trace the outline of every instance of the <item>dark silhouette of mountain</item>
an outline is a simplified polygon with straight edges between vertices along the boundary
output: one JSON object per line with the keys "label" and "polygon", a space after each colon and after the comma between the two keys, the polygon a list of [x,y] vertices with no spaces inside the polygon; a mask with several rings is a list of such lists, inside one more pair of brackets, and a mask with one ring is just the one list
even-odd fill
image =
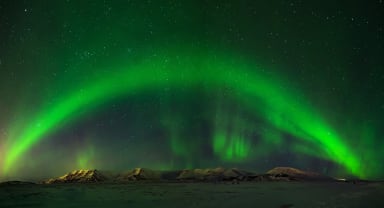
{"label": "dark silhouette of mountain", "polygon": [[35,185],[36,183],[25,181],[7,181],[3,182],[0,182],[0,186],[4,186],[17,185]]}

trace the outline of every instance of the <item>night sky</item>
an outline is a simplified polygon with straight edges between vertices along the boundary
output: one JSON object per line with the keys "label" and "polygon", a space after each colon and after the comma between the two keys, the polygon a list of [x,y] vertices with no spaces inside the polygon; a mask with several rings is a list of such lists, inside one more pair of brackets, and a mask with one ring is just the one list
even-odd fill
{"label": "night sky", "polygon": [[140,0],[102,1],[71,0],[61,1],[5,1],[0,1],[0,180],[40,178],[55,176],[76,169],[126,170],[137,167],[157,169],[172,169],[222,167],[235,167],[263,172],[276,166],[289,166],[336,176],[354,176],[371,179],[384,178],[384,23],[384,0],[360,1],[217,1],[211,0],[181,1]]}

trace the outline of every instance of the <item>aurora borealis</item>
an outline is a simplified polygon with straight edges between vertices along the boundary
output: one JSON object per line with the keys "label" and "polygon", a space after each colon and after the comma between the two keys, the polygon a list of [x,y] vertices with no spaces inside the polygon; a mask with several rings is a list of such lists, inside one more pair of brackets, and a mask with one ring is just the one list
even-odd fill
{"label": "aurora borealis", "polygon": [[341,2],[305,3],[301,1],[182,1],[67,1],[58,2],[34,1],[1,1],[0,6],[0,49],[0,178],[41,177],[80,168],[123,169],[146,167],[162,169],[231,166],[263,171],[274,166],[292,166],[337,176],[350,175],[366,178],[382,178],[384,173],[382,159],[384,155],[383,128],[384,109],[383,12],[383,1],[356,1],[346,6]]}

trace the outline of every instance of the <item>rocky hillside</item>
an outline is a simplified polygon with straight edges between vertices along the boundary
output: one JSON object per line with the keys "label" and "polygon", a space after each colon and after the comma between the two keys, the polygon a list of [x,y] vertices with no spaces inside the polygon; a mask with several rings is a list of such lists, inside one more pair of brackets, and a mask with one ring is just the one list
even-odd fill
{"label": "rocky hillside", "polygon": [[145,168],[136,168],[134,169],[120,174],[113,180],[118,181],[129,181],[148,180],[158,180],[162,179],[162,171],[158,171]]}
{"label": "rocky hillside", "polygon": [[287,180],[334,180],[333,178],[317,173],[313,172],[305,171],[290,167],[276,167],[272,169],[268,171],[267,170],[267,174],[274,177],[287,178]]}
{"label": "rocky hillside", "polygon": [[105,174],[97,170],[76,170],[66,174],[63,176],[42,182],[46,184],[65,183],[85,183],[104,182],[108,181],[117,183],[133,181],[174,181],[183,182],[204,181],[208,182],[233,181],[284,181],[307,180],[333,180],[332,178],[316,173],[303,171],[301,170],[289,167],[276,167],[263,174],[259,174],[234,168],[226,169],[222,168],[204,169],[188,169],[172,171],[165,171],[153,170],[145,168],[138,168],[117,174]]}
{"label": "rocky hillside", "polygon": [[97,170],[76,170],[54,179],[50,179],[44,182],[44,183],[48,184],[61,183],[87,183],[102,182],[107,180],[108,178]]}

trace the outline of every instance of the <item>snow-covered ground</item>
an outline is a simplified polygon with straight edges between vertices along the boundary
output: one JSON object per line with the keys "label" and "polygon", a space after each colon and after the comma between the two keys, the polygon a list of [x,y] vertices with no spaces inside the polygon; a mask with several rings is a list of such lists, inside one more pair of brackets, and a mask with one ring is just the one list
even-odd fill
{"label": "snow-covered ground", "polygon": [[224,183],[162,183],[140,182],[132,182],[121,184],[60,184],[38,185],[0,185],[0,207],[89,207],[93,208],[100,207],[154,207],[158,208],[165,207],[218,207],[223,208],[228,207],[243,208],[247,207],[278,208],[306,208],[335,207],[339,208],[370,207],[384,207],[384,183],[369,183],[359,184],[336,182],[241,182],[240,184]]}

